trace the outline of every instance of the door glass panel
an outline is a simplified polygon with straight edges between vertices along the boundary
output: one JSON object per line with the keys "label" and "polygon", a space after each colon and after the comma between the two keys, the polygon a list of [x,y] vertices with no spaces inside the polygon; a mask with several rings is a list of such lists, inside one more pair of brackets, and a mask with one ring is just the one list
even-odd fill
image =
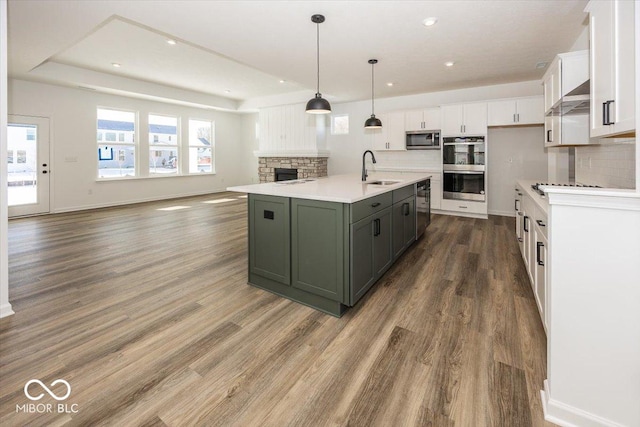
{"label": "door glass panel", "polygon": [[8,124],[8,206],[13,206],[30,204],[34,204],[38,202],[37,181],[38,176],[37,141],[37,126],[25,124]]}

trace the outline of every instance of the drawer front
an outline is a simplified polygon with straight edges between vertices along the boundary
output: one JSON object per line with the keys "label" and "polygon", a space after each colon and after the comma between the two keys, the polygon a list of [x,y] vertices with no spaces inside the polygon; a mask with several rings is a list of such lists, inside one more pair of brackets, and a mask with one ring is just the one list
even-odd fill
{"label": "drawer front", "polygon": [[359,220],[382,210],[392,205],[392,192],[387,192],[373,197],[356,202],[351,205],[351,215],[350,222],[353,223],[359,221]]}
{"label": "drawer front", "polygon": [[487,204],[482,202],[443,199],[441,202],[441,209],[447,211],[451,211],[471,213],[478,214],[487,214]]}
{"label": "drawer front", "polygon": [[405,199],[411,197],[415,194],[415,184],[413,184],[393,191],[392,194],[392,203],[396,203]]}

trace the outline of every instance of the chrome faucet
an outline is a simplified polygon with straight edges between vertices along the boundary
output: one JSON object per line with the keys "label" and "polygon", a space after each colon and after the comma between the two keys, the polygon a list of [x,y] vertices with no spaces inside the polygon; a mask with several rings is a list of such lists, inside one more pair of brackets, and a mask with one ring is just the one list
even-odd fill
{"label": "chrome faucet", "polygon": [[365,167],[365,158],[367,153],[371,153],[372,161],[375,165],[376,161],[374,154],[371,150],[367,150],[363,153],[362,162],[362,181],[365,182],[368,176],[367,171]]}

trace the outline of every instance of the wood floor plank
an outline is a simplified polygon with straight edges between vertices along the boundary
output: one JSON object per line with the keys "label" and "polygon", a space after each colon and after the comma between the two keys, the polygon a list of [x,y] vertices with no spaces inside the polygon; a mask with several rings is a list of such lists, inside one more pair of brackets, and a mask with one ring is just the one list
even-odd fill
{"label": "wood floor plank", "polygon": [[[0,425],[184,426],[191,425],[250,426],[475,426],[552,426],[543,419],[539,391],[546,376],[546,339],[514,236],[514,219],[492,216],[487,220],[435,215],[424,237],[409,248],[359,303],[338,319],[247,285],[247,199],[237,193],[222,193],[9,221],[10,300],[17,314],[0,320]],[[30,378],[40,378],[46,385],[61,377],[73,386],[68,402],[80,405],[78,413],[18,413],[15,406],[28,403],[22,387]],[[178,205],[189,208],[163,212],[157,209]],[[56,403],[46,395],[42,403]]]}

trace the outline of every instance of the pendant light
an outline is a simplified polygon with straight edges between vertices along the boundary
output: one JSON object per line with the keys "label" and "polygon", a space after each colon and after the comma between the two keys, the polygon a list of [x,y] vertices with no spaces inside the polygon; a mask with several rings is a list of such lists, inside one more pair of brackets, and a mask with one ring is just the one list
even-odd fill
{"label": "pendant light", "polygon": [[374,110],[374,64],[378,63],[377,59],[371,59],[367,62],[372,65],[372,90],[371,88],[372,96],[372,112],[371,117],[366,120],[365,125],[365,129],[375,129],[382,128],[382,124],[381,120],[375,117]]}
{"label": "pendant light", "polygon": [[320,94],[319,85],[320,78],[319,73],[320,68],[319,63],[319,24],[324,22],[326,18],[322,15],[316,14],[311,17],[311,21],[317,25],[317,91],[314,98],[308,101],[306,108],[306,112],[312,114],[327,114],[331,112],[331,107],[329,103],[326,99],[322,98],[322,95]]}

